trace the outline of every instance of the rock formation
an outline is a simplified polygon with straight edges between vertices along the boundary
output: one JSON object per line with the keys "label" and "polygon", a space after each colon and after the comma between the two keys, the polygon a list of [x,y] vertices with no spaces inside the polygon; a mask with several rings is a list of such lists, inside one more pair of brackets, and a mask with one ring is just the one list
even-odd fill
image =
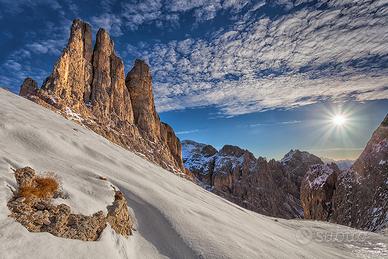
{"label": "rock formation", "polygon": [[26,79],[21,87],[20,95],[57,112],[69,119],[73,119],[113,142],[125,148],[140,154],[151,161],[175,173],[184,174],[185,172],[181,156],[181,144],[171,127],[161,122],[155,108],[152,86],[152,81],[150,69],[144,61],[136,60],[133,68],[125,77],[123,61],[115,54],[114,44],[109,35],[103,28],[98,31],[94,48],[92,42],[92,28],[86,23],[78,19],[73,21],[68,43],[62,54],[56,63],[51,74],[45,81],[40,90],[32,79]]}
{"label": "rock formation", "polygon": [[136,60],[134,66],[131,71],[127,75],[125,81],[130,94],[131,100],[133,103],[134,116],[135,124],[138,126],[142,133],[146,134],[149,139],[153,140],[157,140],[160,136],[160,122],[158,114],[156,112],[152,90],[152,80],[151,73],[148,66],[145,62],[140,60]]}
{"label": "rock formation", "polygon": [[[306,185],[302,190],[302,197],[306,197],[303,204],[305,213],[306,211],[319,213],[310,213],[310,219],[327,220],[336,223],[371,231],[377,231],[382,230],[388,227],[388,114],[378,128],[373,134],[365,149],[350,169],[337,173],[338,177],[326,177],[328,170],[320,170],[313,174],[307,174],[304,181],[309,182],[318,182],[321,184],[319,188],[313,188]],[[332,208],[327,213],[322,210],[324,203],[329,204]]]}
{"label": "rock formation", "polygon": [[337,181],[337,176],[340,172],[336,164],[332,163],[333,164],[319,164],[311,166],[309,170],[304,177],[301,186],[301,202],[304,209],[304,218],[309,219],[328,220],[333,212],[333,207],[332,200],[335,189],[336,179]]}
{"label": "rock formation", "polygon": [[322,160],[318,157],[310,153],[304,151],[296,150],[292,150],[281,159],[281,163],[285,166],[285,170],[289,173],[292,180],[297,187],[297,197],[301,196],[300,195],[300,188],[303,178],[312,165],[320,164],[324,164]]}
{"label": "rock formation", "polygon": [[292,151],[286,155],[282,162],[278,162],[274,160],[267,161],[263,157],[255,158],[253,154],[248,151],[234,146],[226,145],[219,151],[209,145],[197,143],[193,141],[183,141],[183,158],[185,165],[196,177],[201,185],[215,193],[245,208],[267,215],[285,218],[299,218],[303,217],[303,211],[300,203],[299,194],[300,183],[296,184],[299,175],[302,174],[301,170],[308,170],[309,166],[316,163],[321,164],[322,160],[306,152],[302,152],[298,150]]}
{"label": "rock formation", "polygon": [[[51,199],[61,195],[57,185],[52,189],[48,183],[57,182],[52,178],[45,178],[38,176],[32,168],[27,167],[15,170],[15,177],[19,187],[18,191],[12,199],[8,203],[8,207],[11,212],[10,216],[14,218],[31,232],[47,232],[59,237],[89,241],[94,241],[98,239],[108,222],[117,233],[124,236],[128,236],[132,234],[133,222],[129,215],[127,203],[125,198],[120,192],[116,192],[115,199],[112,206],[108,206],[108,216],[104,215],[103,211],[99,211],[90,216],[71,213],[71,208],[65,204],[54,205]],[[40,183],[42,179],[52,179],[49,181]],[[22,191],[28,187],[28,192]]]}
{"label": "rock formation", "polygon": [[31,95],[35,94],[38,89],[37,83],[31,78],[26,78],[23,83],[20,89],[19,95],[25,97],[29,97],[27,96]]}
{"label": "rock formation", "polygon": [[61,99],[64,105],[74,108],[80,109],[85,100],[88,100],[90,93],[90,88],[93,76],[92,59],[93,50],[92,47],[92,29],[89,25],[77,19],[73,21],[71,29],[69,41],[61,56],[55,65],[52,73],[43,84],[42,89],[46,91],[51,95]]}
{"label": "rock formation", "polygon": [[106,221],[111,225],[112,229],[116,231],[116,233],[126,236],[132,235],[133,223],[133,222],[129,214],[127,203],[127,202],[124,196],[120,191],[116,191],[115,195],[115,199],[112,205],[108,207],[108,214],[106,218]]}

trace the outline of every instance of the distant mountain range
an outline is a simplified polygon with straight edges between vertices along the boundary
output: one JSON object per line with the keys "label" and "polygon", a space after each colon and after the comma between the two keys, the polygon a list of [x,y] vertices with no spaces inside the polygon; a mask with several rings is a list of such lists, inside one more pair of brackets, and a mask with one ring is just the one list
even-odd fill
{"label": "distant mountain range", "polygon": [[322,161],[326,163],[335,163],[338,167],[341,170],[345,170],[350,169],[353,164],[356,161],[354,160],[347,159],[341,160],[336,160],[329,158],[321,157]]}

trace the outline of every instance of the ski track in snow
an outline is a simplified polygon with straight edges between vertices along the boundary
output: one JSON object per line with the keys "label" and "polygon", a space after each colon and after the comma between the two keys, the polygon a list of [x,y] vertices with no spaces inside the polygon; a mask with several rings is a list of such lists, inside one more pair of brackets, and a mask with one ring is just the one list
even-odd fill
{"label": "ski track in snow", "polygon": [[[364,232],[333,224],[322,222],[276,219],[246,210],[223,199],[182,178],[172,174],[71,121],[64,119],[59,115],[27,100],[1,89],[0,90],[0,258],[167,258],[364,258],[386,258],[388,254],[387,249],[388,237],[380,234]],[[17,187],[11,168],[30,166],[39,172],[51,171],[56,173],[68,198],[63,201],[70,206],[75,213],[91,214],[99,210],[106,211],[106,206],[112,204],[114,193],[111,185],[117,186],[125,195],[135,220],[136,231],[128,239],[118,236],[108,225],[97,242],[64,239],[56,237],[48,233],[30,233],[20,224],[8,216],[9,212],[6,204],[12,194],[11,189]],[[298,236],[304,228],[311,234],[339,233],[346,232],[365,236],[364,241],[320,241],[314,238],[303,244]],[[99,180],[97,176],[106,176],[108,181]]]}

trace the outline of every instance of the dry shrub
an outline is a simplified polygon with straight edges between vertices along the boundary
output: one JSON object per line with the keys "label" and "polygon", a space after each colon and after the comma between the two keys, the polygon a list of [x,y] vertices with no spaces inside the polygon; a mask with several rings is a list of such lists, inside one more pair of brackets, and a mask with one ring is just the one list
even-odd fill
{"label": "dry shrub", "polygon": [[59,188],[59,184],[55,178],[51,176],[37,176],[31,185],[23,186],[20,187],[19,192],[19,197],[30,198],[34,197],[39,198],[52,198]]}

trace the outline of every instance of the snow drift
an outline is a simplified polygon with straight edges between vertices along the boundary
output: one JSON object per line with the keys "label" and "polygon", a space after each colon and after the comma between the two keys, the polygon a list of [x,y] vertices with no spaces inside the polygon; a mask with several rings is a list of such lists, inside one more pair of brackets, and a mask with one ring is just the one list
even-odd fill
{"label": "snow drift", "polygon": [[[207,191],[191,182],[175,175],[110,142],[102,137],[32,102],[0,89],[0,258],[93,258],[296,258],[382,258],[388,256],[387,246],[388,238],[379,234],[359,231],[342,226],[321,222],[277,219],[261,215],[241,208]],[[11,168],[20,168],[29,165],[38,171],[51,171],[57,174],[67,195],[61,202],[69,205],[75,213],[89,215],[99,210],[106,212],[106,207],[113,202],[113,191],[110,184],[118,187],[125,195],[135,221],[136,232],[128,238],[120,236],[107,226],[98,241],[83,241],[60,238],[47,233],[31,233],[8,215],[7,201],[12,197],[12,189],[17,187]],[[99,176],[107,177],[107,181],[100,181]]]}

